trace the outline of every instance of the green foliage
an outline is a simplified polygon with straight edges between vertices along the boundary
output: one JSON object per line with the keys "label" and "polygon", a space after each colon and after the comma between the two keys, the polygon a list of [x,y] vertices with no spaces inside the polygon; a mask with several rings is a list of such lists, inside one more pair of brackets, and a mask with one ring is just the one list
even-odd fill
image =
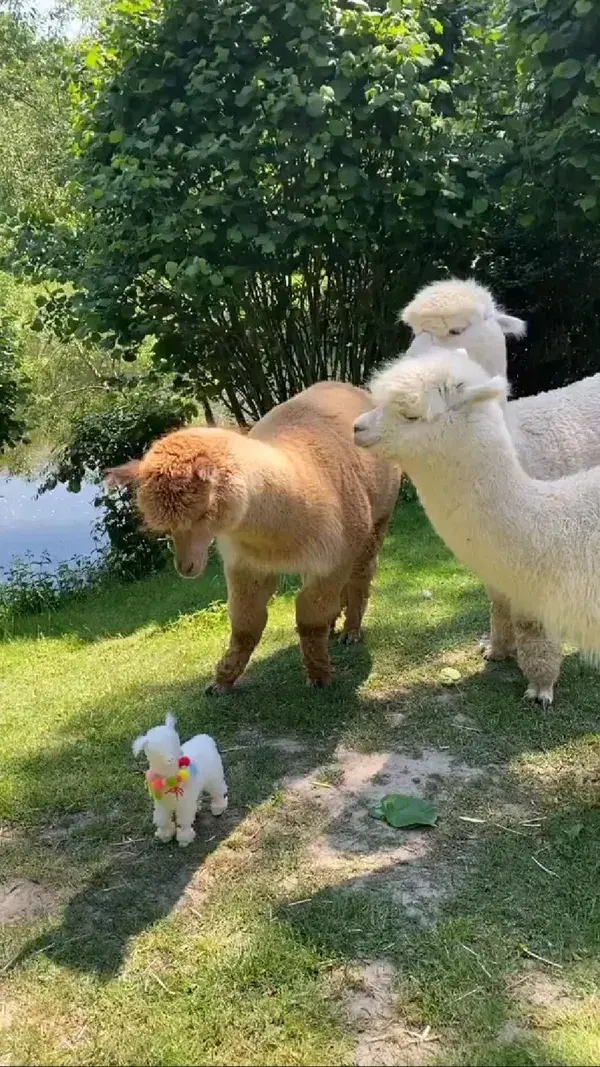
{"label": "green foliage", "polygon": [[100,589],[109,576],[104,559],[96,560],[75,558],[52,569],[50,557],[46,555],[38,561],[27,555],[23,558],[14,558],[7,569],[0,568],[0,625],[20,616],[45,613],[56,610],[67,602]]}
{"label": "green foliage", "polygon": [[[168,380],[160,385],[150,379],[132,380],[118,392],[107,393],[94,408],[83,413],[72,421],[70,437],[54,461],[41,491],[51,490],[59,482],[66,484],[70,491],[78,492],[85,477],[100,483],[106,469],[141,455],[154,439],[188,421],[195,413],[195,405],[174,393]],[[137,577],[164,564],[165,548],[163,543],[151,540],[142,534],[131,494],[126,490],[110,493],[101,488],[94,503],[104,510],[97,529],[110,540],[106,564],[111,573],[124,577]]]}
{"label": "green foliage", "polygon": [[9,322],[0,316],[0,450],[17,443],[23,436],[25,429],[23,414],[23,407],[25,396],[25,381],[18,364],[14,332]]}
{"label": "green foliage", "polygon": [[524,169],[518,180],[526,179],[528,196],[522,223],[527,226],[532,217],[549,218],[561,228],[577,225],[584,231],[590,221],[600,221],[600,7],[591,0],[531,0],[525,3],[509,0],[510,35],[517,57],[521,110],[524,117],[522,141],[519,145]]}
{"label": "green foliage", "polygon": [[68,147],[72,136],[68,93],[64,75],[69,48],[54,27],[47,27],[43,33],[34,15],[18,7],[0,13],[0,210],[14,216],[20,211],[33,211],[46,217],[61,214],[68,202],[68,190],[66,185],[69,169]]}
{"label": "green foliage", "polygon": [[[57,294],[41,315],[62,331],[84,330],[131,357],[144,337],[156,337],[156,366],[179,373],[179,384],[199,396],[221,397],[240,422],[257,416],[318,378],[336,377],[359,382],[375,363],[398,348],[397,311],[410,294],[420,255],[425,261],[458,237],[482,206],[474,202],[476,185],[450,150],[451,131],[438,103],[449,89],[431,73],[440,26],[408,2],[391,13],[338,7],[328,0],[276,0],[247,4],[237,0],[210,0],[200,7],[190,0],[167,3],[164,14],[149,0],[118,6],[102,36],[82,58],[78,81],[79,223],[68,229],[29,224],[20,230],[21,265],[74,283],[73,295]],[[401,269],[412,260],[411,276]]]}

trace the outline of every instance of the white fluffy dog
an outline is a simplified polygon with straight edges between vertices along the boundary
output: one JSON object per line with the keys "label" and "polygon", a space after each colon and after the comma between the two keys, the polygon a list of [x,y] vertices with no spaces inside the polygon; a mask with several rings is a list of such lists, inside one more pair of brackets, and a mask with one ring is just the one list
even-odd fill
{"label": "white fluffy dog", "polygon": [[146,779],[149,791],[154,800],[153,820],[156,827],[155,837],[166,843],[175,836],[180,846],[184,847],[195,839],[193,824],[204,791],[211,796],[211,813],[216,816],[221,815],[228,806],[227,788],[221,758],[214,740],[206,734],[196,735],[181,746],[173,715],[167,715],[164,725],[156,726],[133,742],[133,752],[137,757],[143,750],[149,763]]}

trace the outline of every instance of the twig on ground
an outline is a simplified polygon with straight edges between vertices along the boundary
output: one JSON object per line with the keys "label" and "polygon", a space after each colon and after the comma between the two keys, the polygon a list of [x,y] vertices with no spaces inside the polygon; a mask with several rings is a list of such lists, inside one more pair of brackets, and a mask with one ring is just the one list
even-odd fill
{"label": "twig on ground", "polygon": [[530,950],[524,945],[520,944],[519,947],[520,951],[529,958],[535,959],[557,969],[563,969],[562,965],[555,962]]}
{"label": "twig on ground", "polygon": [[542,870],[548,874],[554,877],[559,877],[559,875],[554,871],[546,867],[533,856],[531,858],[536,865]]}
{"label": "twig on ground", "polygon": [[153,978],[162,989],[168,994],[172,996],[176,996],[176,992],[170,989],[156,973],[152,971],[147,972],[149,977]]}
{"label": "twig on ground", "polygon": [[458,944],[475,958],[482,971],[486,974],[486,976],[493,980],[493,976],[485,966],[482,961],[478,953],[468,946],[461,942]]}

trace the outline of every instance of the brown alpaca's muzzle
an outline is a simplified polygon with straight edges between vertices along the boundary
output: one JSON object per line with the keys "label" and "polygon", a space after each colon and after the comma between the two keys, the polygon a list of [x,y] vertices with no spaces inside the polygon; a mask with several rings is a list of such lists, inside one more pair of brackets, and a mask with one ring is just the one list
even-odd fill
{"label": "brown alpaca's muzzle", "polygon": [[200,576],[206,569],[210,545],[213,539],[213,534],[204,531],[196,533],[191,532],[172,534],[172,549],[174,556],[175,567],[180,576],[186,578],[194,578]]}

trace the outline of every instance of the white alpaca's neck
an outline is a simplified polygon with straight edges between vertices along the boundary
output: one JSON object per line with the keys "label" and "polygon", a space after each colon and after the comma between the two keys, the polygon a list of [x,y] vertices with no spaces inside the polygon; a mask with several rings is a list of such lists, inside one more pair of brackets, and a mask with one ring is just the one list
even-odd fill
{"label": "white alpaca's neck", "polygon": [[492,585],[506,572],[514,573],[527,568],[531,555],[532,529],[537,532],[534,552],[544,552],[544,525],[539,519],[543,503],[537,493],[538,484],[530,479],[521,468],[499,404],[492,402],[478,405],[467,418],[462,413],[436,437],[431,449],[415,460],[408,459],[405,464],[407,472],[416,485],[425,508],[436,529],[459,558]]}

